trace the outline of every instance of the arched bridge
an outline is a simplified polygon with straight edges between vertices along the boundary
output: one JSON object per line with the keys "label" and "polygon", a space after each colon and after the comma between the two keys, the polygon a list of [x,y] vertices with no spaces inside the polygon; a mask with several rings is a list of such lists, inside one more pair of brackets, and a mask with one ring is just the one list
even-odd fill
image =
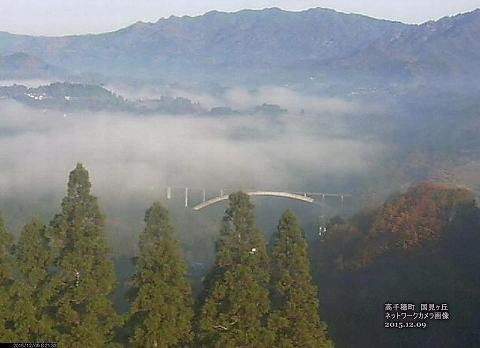
{"label": "arched bridge", "polygon": [[[306,195],[302,195],[293,193],[284,192],[262,191],[252,191],[250,192],[246,192],[247,195],[252,196],[267,196],[274,197],[287,198],[305,202],[308,203],[313,203],[314,199]],[[224,194],[220,196],[212,198],[193,207],[193,210],[197,211],[217,203],[222,201],[229,200],[229,195]]]}
{"label": "arched bridge", "polygon": [[[246,194],[250,196],[261,196],[285,198],[307,203],[314,203],[315,201],[314,197],[318,197],[318,204],[325,205],[325,201],[327,197],[332,197],[339,200],[342,210],[343,208],[344,198],[352,196],[349,194],[339,193],[305,192],[268,191],[252,190],[247,190]],[[174,187],[168,186],[166,192],[167,201],[171,199],[173,190],[182,190],[184,193],[184,203],[186,208],[189,208],[190,194],[193,191],[202,191],[202,201],[193,207],[193,210],[198,211],[220,202],[228,200],[229,196],[224,189],[221,189],[218,196],[207,199],[207,190],[204,188],[178,187]],[[226,190],[232,193],[236,190]]]}

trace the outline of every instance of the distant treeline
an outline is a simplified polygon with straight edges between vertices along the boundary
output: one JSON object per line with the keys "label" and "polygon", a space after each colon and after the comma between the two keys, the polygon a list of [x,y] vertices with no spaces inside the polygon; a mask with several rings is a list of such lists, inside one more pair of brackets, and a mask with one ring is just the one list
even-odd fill
{"label": "distant treeline", "polygon": [[285,114],[289,111],[276,104],[264,104],[243,110],[235,110],[227,106],[218,106],[211,108],[205,108],[199,103],[184,97],[162,96],[155,98],[143,98],[135,100],[130,100],[114,93],[100,85],[84,84],[65,82],[57,82],[47,85],[29,88],[23,85],[0,86],[0,99],[12,100],[34,108],[46,110],[56,110],[66,112],[93,111],[120,112],[147,115],[154,114],[219,116],[252,115],[256,114],[274,116]]}
{"label": "distant treeline", "polygon": [[230,204],[225,213],[216,247],[216,261],[204,281],[204,290],[197,301],[193,298],[186,266],[167,210],[159,203],[154,203],[145,213],[145,228],[139,239],[139,254],[135,261],[136,271],[129,283],[128,297],[131,309],[123,316],[115,311],[111,297],[116,284],[111,252],[106,241],[104,222],[96,197],[90,194],[89,172],[79,163],[69,176],[67,194],[61,203],[61,210],[47,226],[36,218],[25,226],[17,244],[6,230],[0,218],[0,342],[58,342],[60,347],[264,347],[334,347],[328,338],[326,324],[319,318],[319,304],[316,287],[312,283],[307,244],[298,220],[291,211],[286,211],[281,218],[269,252],[263,236],[256,226],[254,208],[246,194],[240,192],[230,195]]}

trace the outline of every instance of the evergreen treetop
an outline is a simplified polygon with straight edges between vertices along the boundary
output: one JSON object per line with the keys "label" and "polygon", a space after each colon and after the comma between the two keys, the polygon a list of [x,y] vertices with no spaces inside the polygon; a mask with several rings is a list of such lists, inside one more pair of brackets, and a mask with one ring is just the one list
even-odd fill
{"label": "evergreen treetop", "polygon": [[16,250],[16,258],[18,263],[18,267],[25,281],[25,283],[34,288],[39,288],[46,279],[48,275],[48,270],[51,265],[52,259],[50,248],[49,240],[46,227],[38,218],[34,218],[31,222],[24,227],[20,236]]}
{"label": "evergreen treetop", "polygon": [[273,236],[272,269],[272,299],[273,311],[270,316],[268,326],[275,336],[275,346],[284,348],[291,347],[330,348],[334,346],[327,338],[326,325],[319,318],[319,304],[316,287],[312,283],[307,244],[302,230],[295,215],[291,210],[287,210],[281,217],[276,234]]}
{"label": "evergreen treetop", "polygon": [[76,168],[70,173],[69,178],[67,195],[62,202],[62,212],[55,217],[51,225],[51,232],[55,248],[55,271],[50,284],[53,292],[52,303],[55,325],[61,345],[71,347],[96,347],[112,345],[113,331],[119,321],[109,297],[115,285],[115,276],[107,245],[104,224],[104,219],[99,209],[97,198],[90,194],[90,185],[88,172],[81,164],[77,164]]}
{"label": "evergreen treetop", "polygon": [[239,192],[230,195],[230,204],[225,214],[219,240],[217,244],[217,255],[214,267],[205,283],[205,298],[201,311],[198,325],[199,329],[198,336],[200,345],[206,347],[270,347],[273,339],[265,326],[265,321],[270,305],[267,286],[269,281],[268,258],[264,239],[256,225],[253,208],[248,196],[244,193]]}
{"label": "evergreen treetop", "polygon": [[145,217],[146,226],[140,238],[139,247],[140,254],[137,265],[137,272],[134,278],[134,298],[129,317],[130,324],[133,328],[133,334],[130,342],[136,347],[173,347],[190,343],[193,337],[191,329],[191,323],[193,316],[193,303],[190,284],[186,276],[186,265],[181,256],[179,244],[174,238],[174,231],[169,219],[168,211],[158,203],[154,203],[147,211]]}
{"label": "evergreen treetop", "polygon": [[15,326],[15,330],[16,342],[51,342],[55,340],[54,332],[52,327],[53,323],[51,319],[47,316],[48,305],[51,294],[48,284],[49,278],[49,270],[52,265],[52,256],[48,238],[46,234],[46,227],[39,219],[35,218],[23,228],[16,250],[16,257],[18,273],[18,278],[16,284],[12,290],[12,294],[14,305],[13,319]]}

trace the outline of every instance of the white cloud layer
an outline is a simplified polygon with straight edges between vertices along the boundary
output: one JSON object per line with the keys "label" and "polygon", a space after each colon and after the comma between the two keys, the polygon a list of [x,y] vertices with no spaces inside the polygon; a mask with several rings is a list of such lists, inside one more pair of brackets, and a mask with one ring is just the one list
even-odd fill
{"label": "white cloud layer", "polygon": [[227,187],[268,189],[272,188],[303,189],[307,183],[320,182],[324,176],[353,175],[364,172],[383,150],[380,144],[355,138],[337,120],[337,125],[323,126],[330,119],[319,120],[317,116],[286,115],[281,117],[242,116],[221,118],[190,116],[170,116],[162,115],[143,117],[136,115],[96,113],[65,114],[51,111],[43,112],[3,101],[0,106],[0,189],[4,196],[34,192],[41,194],[64,191],[67,174],[79,160],[90,170],[95,190],[99,195],[114,196],[121,192],[125,198],[132,194],[143,194],[152,190],[159,192],[168,185],[177,186],[204,187],[216,189]]}

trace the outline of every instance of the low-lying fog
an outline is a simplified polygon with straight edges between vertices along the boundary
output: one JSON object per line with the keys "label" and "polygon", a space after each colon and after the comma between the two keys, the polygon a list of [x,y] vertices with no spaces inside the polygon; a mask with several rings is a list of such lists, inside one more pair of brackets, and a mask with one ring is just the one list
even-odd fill
{"label": "low-lying fog", "polygon": [[135,115],[98,113],[91,114],[81,113],[65,114],[53,111],[43,111],[34,110],[9,102],[1,102],[0,107],[0,188],[3,193],[32,191],[37,192],[63,189],[67,172],[79,161],[84,163],[91,173],[97,193],[114,191],[139,192],[168,185],[220,188],[224,187],[306,189],[306,185],[319,181],[326,175],[350,174],[364,171],[380,150],[379,144],[363,141],[350,135],[341,124],[328,124],[313,117],[290,115],[270,117],[262,116],[209,117],[160,115],[147,117]]}
{"label": "low-lying fog", "polygon": [[[222,98],[223,105],[244,109],[265,102],[276,103],[292,112],[279,116],[256,115],[216,116],[202,116],[142,115],[121,113],[89,112],[66,113],[49,110],[32,109],[12,101],[0,100],[0,206],[9,225],[15,232],[35,214],[40,215],[46,223],[59,208],[61,199],[65,193],[68,174],[78,162],[82,162],[90,172],[94,194],[100,198],[101,207],[106,214],[108,227],[119,235],[139,233],[144,211],[153,200],[165,200],[167,186],[207,189],[207,196],[217,195],[220,189],[243,189],[321,192],[349,192],[366,177],[389,149],[354,125],[363,124],[357,118],[371,110],[339,99],[307,97],[284,89],[267,88],[254,93],[239,89],[228,91]],[[182,207],[182,190],[174,190],[178,205]],[[191,203],[198,202],[201,192],[192,190]],[[278,213],[276,207],[267,226],[273,225]],[[282,208],[289,207],[292,203],[279,202]],[[181,233],[188,233],[188,227],[180,227]],[[207,224],[218,219],[210,217]],[[310,216],[319,216],[314,210]],[[300,114],[301,105],[305,111]]]}

